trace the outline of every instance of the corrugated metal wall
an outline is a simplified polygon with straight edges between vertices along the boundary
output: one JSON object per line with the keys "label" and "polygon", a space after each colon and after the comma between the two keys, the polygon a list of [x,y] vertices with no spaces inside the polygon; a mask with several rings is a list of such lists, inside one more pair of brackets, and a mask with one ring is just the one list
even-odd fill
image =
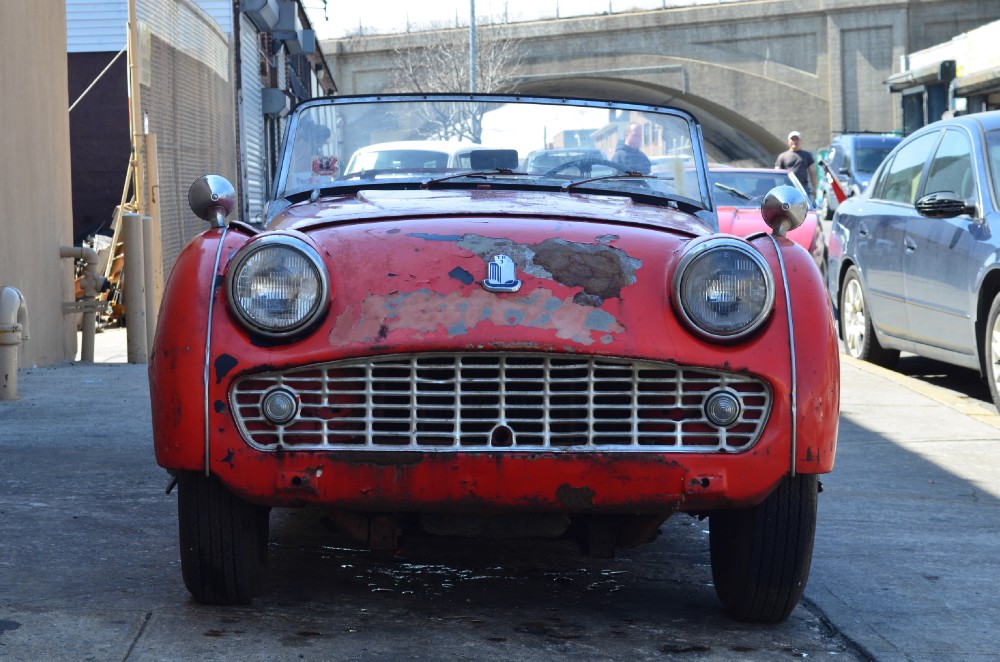
{"label": "corrugated metal wall", "polygon": [[241,102],[241,140],[243,196],[242,200],[245,219],[254,220],[262,213],[265,196],[265,184],[268,180],[266,161],[266,138],[264,118],[262,111],[260,36],[256,28],[245,14],[241,14],[240,20],[242,97]]}
{"label": "corrugated metal wall", "polygon": [[159,172],[159,198],[164,271],[168,273],[182,247],[192,238],[207,229],[207,223],[193,216],[187,204],[187,191],[192,181],[206,173],[221,174],[236,184],[237,152],[229,35],[210,17],[190,0],[137,0],[138,18],[149,25],[151,34],[151,67],[150,86],[141,89],[142,110],[148,117],[149,131],[157,136]]}

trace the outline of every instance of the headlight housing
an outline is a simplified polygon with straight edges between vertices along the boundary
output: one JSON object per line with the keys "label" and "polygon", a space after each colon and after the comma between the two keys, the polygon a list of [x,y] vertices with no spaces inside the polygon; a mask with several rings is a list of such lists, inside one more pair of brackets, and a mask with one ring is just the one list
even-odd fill
{"label": "headlight housing", "polygon": [[252,332],[275,338],[291,336],[309,327],[325,313],[329,298],[329,284],[326,269],[318,253],[311,246],[296,238],[283,235],[271,235],[251,243],[237,256],[227,274],[227,292],[231,307],[243,325]]}
{"label": "headlight housing", "polygon": [[735,340],[751,334],[763,324],[771,313],[774,303],[774,280],[770,269],[762,255],[746,242],[734,237],[714,237],[707,240],[693,244],[682,257],[674,276],[674,299],[682,319],[693,332],[710,340],[723,341]]}

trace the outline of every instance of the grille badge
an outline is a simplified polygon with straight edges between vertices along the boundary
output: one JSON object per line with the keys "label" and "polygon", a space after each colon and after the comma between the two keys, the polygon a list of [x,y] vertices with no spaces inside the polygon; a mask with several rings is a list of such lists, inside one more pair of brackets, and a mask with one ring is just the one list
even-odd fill
{"label": "grille badge", "polygon": [[482,281],[483,288],[491,292],[515,292],[519,290],[522,282],[516,279],[516,266],[514,262],[508,255],[498,254],[487,264],[487,278]]}

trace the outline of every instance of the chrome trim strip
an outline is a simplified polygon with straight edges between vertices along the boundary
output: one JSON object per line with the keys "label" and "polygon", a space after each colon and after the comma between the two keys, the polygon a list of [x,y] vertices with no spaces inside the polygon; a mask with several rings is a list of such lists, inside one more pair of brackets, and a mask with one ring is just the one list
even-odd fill
{"label": "chrome trim strip", "polygon": [[206,477],[210,475],[210,446],[209,437],[210,425],[209,421],[210,409],[209,387],[211,359],[211,341],[213,325],[214,302],[217,289],[218,270],[229,225],[222,227],[222,233],[219,240],[212,276],[212,285],[209,298],[205,346],[205,363],[203,372],[204,436],[204,442],[205,448],[204,457],[205,473]]}
{"label": "chrome trim strip", "polygon": [[787,274],[783,255],[774,236],[769,236],[775,248],[780,266],[783,282],[783,286],[786,299],[786,313],[788,321],[789,336],[791,384],[791,455],[790,474],[793,478],[796,474],[797,440],[797,372],[794,325]]}

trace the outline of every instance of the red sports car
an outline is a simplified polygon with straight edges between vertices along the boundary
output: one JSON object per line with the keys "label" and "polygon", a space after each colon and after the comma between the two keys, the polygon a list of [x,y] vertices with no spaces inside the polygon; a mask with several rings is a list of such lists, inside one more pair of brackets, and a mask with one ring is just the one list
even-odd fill
{"label": "red sports car", "polygon": [[713,186],[721,231],[745,237],[755,232],[767,231],[768,227],[761,216],[761,205],[767,193],[776,186],[793,186],[807,199],[808,209],[804,221],[799,227],[788,231],[787,236],[811,253],[822,273],[826,273],[827,242],[818,211],[809,199],[800,182],[787,171],[778,169],[746,168],[712,165],[709,170],[709,178]]}
{"label": "red sports car", "polygon": [[[600,556],[653,539],[663,521],[677,512],[709,517],[714,586],[726,611],[736,619],[767,623],[786,619],[802,594],[810,568],[820,475],[834,467],[839,411],[838,352],[822,278],[810,255],[782,235],[802,222],[807,206],[799,191],[782,185],[765,196],[764,215],[774,232],[743,238],[721,233],[699,123],[682,109],[601,101],[466,95],[317,98],[292,111],[263,227],[227,218],[236,200],[231,184],[211,174],[195,182],[189,195],[192,209],[211,225],[178,256],[166,288],[149,365],[156,458],[177,484],[182,578],[197,602],[245,604],[261,593],[267,560],[269,509],[322,506],[344,531],[382,550],[396,550],[411,532],[474,537],[575,536],[586,553]],[[647,175],[604,157],[530,173],[517,170],[522,156],[572,135],[608,155],[632,123],[643,126],[648,154],[670,156],[678,166]],[[421,158],[427,140],[481,144],[461,166]],[[394,156],[375,167],[342,174],[337,166],[366,146],[393,140]]]}

